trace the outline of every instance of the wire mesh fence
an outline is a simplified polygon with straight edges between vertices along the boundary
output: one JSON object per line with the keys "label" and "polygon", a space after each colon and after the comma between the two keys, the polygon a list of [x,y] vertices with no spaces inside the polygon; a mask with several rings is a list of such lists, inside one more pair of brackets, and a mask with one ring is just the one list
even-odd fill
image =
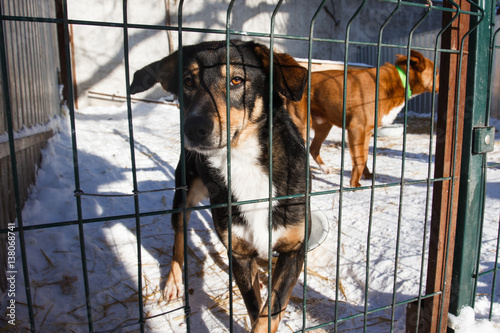
{"label": "wire mesh fence", "polygon": [[[352,11],[336,36],[320,16],[328,11],[336,23],[340,9],[325,1],[314,5],[306,30],[281,33],[281,24],[294,26],[293,18],[301,19],[300,11],[284,1],[265,5],[268,26],[247,28],[240,21],[246,8],[236,1],[221,4],[217,16],[222,28],[205,28],[185,23],[183,12],[190,4],[179,1],[175,10],[170,6],[169,25],[130,22],[135,3],[123,1],[113,9],[112,20],[72,19],[66,1],[57,2],[62,16],[20,15],[6,11],[2,2],[1,26],[16,22],[63,28],[67,75],[62,81],[68,88],[68,115],[48,152],[35,196],[17,222],[0,231],[16,240],[15,271],[15,297],[5,296],[6,300],[15,299],[15,328],[37,331],[51,330],[80,331],[179,331],[202,332],[250,330],[250,324],[240,292],[233,281],[232,250],[226,251],[213,229],[209,210],[216,208],[207,201],[196,207],[172,208],[175,169],[184,146],[182,113],[173,104],[132,103],[129,89],[132,70],[146,64],[132,51],[137,32],[166,31],[172,44],[182,49],[187,40],[254,38],[269,46],[307,58],[309,68],[314,56],[334,54],[341,63],[363,62],[380,68],[385,61],[393,62],[395,53],[410,55],[410,49],[420,51],[440,69],[441,85],[439,96],[451,105],[449,114],[437,105],[437,94],[428,94],[428,119],[408,119],[409,104],[402,109],[403,134],[397,138],[373,136],[368,163],[374,179],[363,180],[359,189],[346,186],[352,176],[347,140],[345,103],[343,128],[333,128],[323,145],[323,156],[334,172],[326,176],[312,161],[305,176],[312,184],[303,195],[312,208],[325,216],[330,233],[320,247],[306,254],[304,270],[292,294],[279,332],[320,331],[420,332],[445,331],[451,290],[454,246],[453,239],[460,182],[461,123],[465,107],[460,106],[466,92],[460,77],[472,69],[465,63],[469,49],[461,43],[492,15],[491,2],[484,9],[472,3],[447,1],[443,3],[388,1],[391,9],[378,23],[369,22],[372,4],[366,1],[350,5]],[[124,105],[75,109],[73,101],[80,96],[74,86],[72,48],[71,27],[119,29],[123,81],[126,88]],[[169,226],[172,213],[191,212],[191,223],[185,227],[184,297],[167,303],[162,298],[174,236]],[[481,258],[488,268],[479,274],[489,289],[477,298],[489,311],[490,321],[494,315],[498,261],[498,224],[488,211],[485,222],[489,230],[485,238],[495,246],[484,246]],[[403,11],[416,13],[402,39],[385,39],[392,23]],[[435,17],[444,16],[442,27],[427,34],[424,42],[413,34]],[[265,283],[273,268],[271,254],[258,270]],[[255,201],[236,202],[230,195],[224,207],[230,211]],[[459,27],[462,36],[453,36],[454,23],[471,21],[470,27]],[[436,197],[443,197],[444,215],[438,219]],[[287,198],[274,198],[271,190],[269,196],[256,200],[270,204]],[[355,26],[368,26],[372,32],[356,33]],[[493,176],[498,178],[498,165],[489,163]],[[263,296],[272,292],[267,285],[260,288]],[[13,46],[5,39],[1,47],[8,49]],[[182,92],[179,97],[180,110],[184,108]],[[21,198],[16,195],[17,207],[22,207]],[[181,170],[186,156],[181,154]],[[439,227],[449,229],[440,235]],[[480,170],[478,183],[485,174]],[[310,83],[305,90],[310,97]],[[344,90],[342,100],[350,93]]]}

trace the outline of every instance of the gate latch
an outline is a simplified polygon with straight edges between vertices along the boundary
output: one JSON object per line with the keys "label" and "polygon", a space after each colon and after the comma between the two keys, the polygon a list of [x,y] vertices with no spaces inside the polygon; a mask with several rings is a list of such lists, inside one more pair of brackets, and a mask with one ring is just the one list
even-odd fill
{"label": "gate latch", "polygon": [[495,133],[495,129],[492,125],[488,127],[477,127],[473,129],[473,154],[482,154],[494,151]]}

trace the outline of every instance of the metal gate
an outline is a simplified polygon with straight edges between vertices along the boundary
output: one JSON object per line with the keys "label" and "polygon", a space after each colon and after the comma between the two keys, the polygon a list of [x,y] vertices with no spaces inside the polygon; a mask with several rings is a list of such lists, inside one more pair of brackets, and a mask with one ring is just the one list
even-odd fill
{"label": "metal gate", "polygon": [[[313,51],[319,47],[343,48],[343,64],[352,63],[353,55],[363,48],[376,49],[376,66],[380,69],[383,51],[399,49],[408,54],[413,50],[425,52],[440,69],[440,93],[431,95],[430,116],[427,120],[428,147],[415,170],[411,165],[414,154],[409,129],[412,124],[406,105],[399,120],[405,127],[403,136],[394,149],[375,134],[369,160],[374,177],[360,188],[349,188],[344,183],[349,177],[345,127],[332,134],[340,137],[340,147],[335,152],[336,174],[327,178],[312,167],[314,185],[304,195],[312,204],[318,201],[330,220],[330,235],[321,255],[312,253],[307,256],[303,275],[295,289],[288,310],[292,313],[281,323],[280,332],[296,331],[445,332],[448,324],[448,313],[458,314],[464,305],[474,306],[479,280],[492,290],[481,294],[489,299],[489,320],[494,317],[499,251],[499,235],[493,241],[485,270],[480,256],[487,198],[487,170],[498,171],[499,164],[486,160],[495,143],[495,130],[490,125],[491,96],[495,94],[492,74],[498,31],[494,31],[495,3],[489,1],[478,3],[470,1],[418,2],[389,0],[392,9],[377,27],[374,40],[363,40],[353,36],[353,26],[369,23],[364,16],[373,4],[366,0],[361,1],[348,21],[342,38],[319,37],[315,35],[318,17],[330,4],[325,0],[318,4],[307,33],[296,35],[275,33],[275,20],[282,9],[282,0],[271,6],[269,28],[266,33],[237,30],[232,27],[232,18],[240,3],[234,0],[227,3],[225,30],[183,26],[183,8],[189,4],[181,0],[177,5],[177,26],[129,23],[130,4],[125,0],[121,4],[123,19],[119,23],[69,19],[67,0],[56,1],[60,16],[46,17],[6,15],[6,1],[0,2],[0,47],[3,96],[11,96],[8,77],[14,75],[7,65],[10,45],[4,27],[13,22],[58,25],[63,33],[64,84],[67,88],[72,176],[71,198],[56,207],[71,212],[65,220],[39,222],[23,218],[18,173],[12,172],[18,219],[0,229],[1,236],[7,240],[8,288],[1,302],[7,316],[0,319],[7,329],[36,331],[53,330],[100,332],[120,331],[186,331],[191,332],[236,331],[248,329],[244,308],[232,281],[231,255],[211,245],[210,226],[205,226],[203,215],[210,205],[184,209],[196,213],[204,231],[184,229],[202,240],[200,248],[185,247],[184,301],[172,304],[156,305],[159,281],[150,281],[148,256],[153,253],[160,262],[171,251],[148,244],[147,239],[159,237],[156,223],[169,224],[171,189],[172,179],[152,187],[142,185],[139,167],[143,155],[163,165],[164,173],[171,176],[174,167],[139,142],[136,110],[128,90],[130,74],[129,43],[131,30],[161,30],[177,36],[178,45],[183,46],[183,34],[219,35],[220,39],[241,38],[259,38],[272,47],[277,40],[297,41],[307,45],[307,66],[312,69]],[[80,137],[82,117],[75,108],[74,84],[70,35],[71,25],[120,29],[123,34],[124,75],[127,88],[124,113],[120,116],[128,131],[122,132],[116,127],[113,133],[128,143],[131,164],[122,171],[132,176],[128,194],[86,189],[92,166],[84,165],[90,153],[81,149],[85,139]],[[113,228],[132,235],[136,257],[122,269],[105,271],[108,262],[118,261],[118,252],[108,240],[108,249],[95,249],[99,238],[107,238],[102,229]],[[401,45],[386,41],[386,27],[405,9],[421,13]],[[206,270],[196,268],[209,258],[221,273],[222,289],[200,298],[198,294]],[[420,26],[437,12],[443,15],[442,27],[430,45],[416,45],[414,39]],[[8,98],[4,98],[12,170],[18,169],[12,124],[15,113]],[[58,249],[57,237],[60,230],[73,230],[73,240],[62,239],[78,249]],[[388,176],[384,170],[387,154],[397,163],[398,174]],[[410,207],[419,207],[418,225],[409,225],[406,217]],[[106,211],[106,200],[129,207],[125,212]],[[57,261],[72,259],[72,274]],[[157,200],[155,193],[160,193],[159,207],[151,209],[147,202]],[[48,238],[54,239],[54,248],[41,247]],[[97,281],[103,281],[102,274],[107,277],[106,286],[99,290]],[[489,227],[499,231],[499,221],[489,221]],[[227,296],[227,303],[219,302],[217,292]],[[385,283],[388,294],[378,290],[378,283]],[[410,293],[400,292],[404,284],[411,284]],[[89,208],[104,207],[98,214],[89,213]],[[416,234],[420,241],[410,244],[406,241]],[[263,272],[271,273],[272,265],[265,264]],[[408,262],[405,253],[419,258]],[[243,204],[229,200],[227,207]],[[165,269],[159,263],[154,267],[161,273]],[[373,277],[382,268],[381,280]],[[391,207],[381,205],[389,197]],[[318,261],[328,266],[322,271]],[[164,240],[173,238],[166,231]],[[200,299],[211,304],[199,304]]]}

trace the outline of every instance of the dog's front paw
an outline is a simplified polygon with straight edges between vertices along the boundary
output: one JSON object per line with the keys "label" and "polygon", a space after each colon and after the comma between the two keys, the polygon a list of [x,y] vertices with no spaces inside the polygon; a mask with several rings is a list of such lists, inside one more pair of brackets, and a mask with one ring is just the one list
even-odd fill
{"label": "dog's front paw", "polygon": [[328,174],[332,174],[334,173],[334,169],[331,167],[329,167],[325,165],[321,165],[320,167],[323,172],[323,173]]}
{"label": "dog's front paw", "polygon": [[183,289],[184,289],[182,284],[171,284],[167,283],[164,289],[163,294],[163,299],[168,302],[174,300],[183,296]]}
{"label": "dog's front paw", "polygon": [[251,333],[273,333],[277,331],[278,327],[283,315],[281,314],[271,319],[271,331],[268,331],[269,326],[268,323],[268,319],[267,315],[260,315],[257,319],[253,324],[252,326]]}
{"label": "dog's front paw", "polygon": [[168,302],[174,300],[183,296],[183,289],[184,291],[182,280],[182,274],[175,274],[171,272],[170,272],[168,276],[166,284],[163,293],[163,299]]}

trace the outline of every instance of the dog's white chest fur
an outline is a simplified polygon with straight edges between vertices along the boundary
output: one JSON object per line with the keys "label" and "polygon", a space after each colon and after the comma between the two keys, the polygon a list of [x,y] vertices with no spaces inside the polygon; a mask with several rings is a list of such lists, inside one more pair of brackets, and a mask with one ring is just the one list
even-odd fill
{"label": "dog's white chest fur", "polygon": [[382,117],[381,121],[381,125],[384,126],[386,126],[392,124],[395,119],[404,106],[404,102],[402,105],[394,107],[394,108],[389,111],[386,115]]}
{"label": "dog's white chest fur", "polygon": [[[258,142],[257,138],[250,138],[236,147],[231,149],[231,188],[233,197],[238,201],[243,201],[259,199],[264,199],[269,197],[269,177],[258,163],[258,159],[261,147]],[[243,239],[253,245],[261,257],[267,258],[268,254],[269,234],[269,229],[268,225],[269,217],[269,202],[265,201],[263,202],[239,205],[238,207],[246,222],[244,225],[233,225],[232,230],[233,236]],[[228,181],[227,168],[227,154],[225,150],[221,150],[208,158],[209,163],[215,168],[219,170],[227,185]],[[279,228],[272,232],[272,245],[274,245],[279,238],[284,228]],[[273,186],[272,191],[274,197],[275,190]]]}

